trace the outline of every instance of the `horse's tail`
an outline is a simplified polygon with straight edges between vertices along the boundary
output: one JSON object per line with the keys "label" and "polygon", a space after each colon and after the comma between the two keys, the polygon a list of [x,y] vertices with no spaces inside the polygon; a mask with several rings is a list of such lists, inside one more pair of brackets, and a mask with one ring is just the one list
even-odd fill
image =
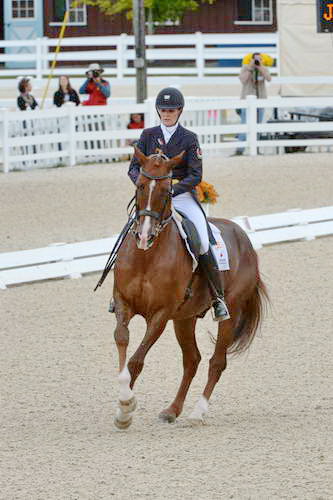
{"label": "horse's tail", "polygon": [[252,293],[243,306],[241,311],[240,318],[235,329],[234,340],[227,353],[236,354],[240,354],[247,350],[251,344],[258,329],[261,323],[266,306],[269,302],[269,296],[265,285],[261,279],[258,268],[257,271],[257,283]]}

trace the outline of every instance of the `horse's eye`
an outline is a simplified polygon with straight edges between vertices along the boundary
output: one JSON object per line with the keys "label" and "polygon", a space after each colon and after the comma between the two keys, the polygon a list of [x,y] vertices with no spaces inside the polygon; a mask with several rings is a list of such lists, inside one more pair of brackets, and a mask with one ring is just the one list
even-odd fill
{"label": "horse's eye", "polygon": [[139,189],[137,190],[142,192],[144,189],[144,185],[142,184],[140,185],[139,185],[137,189]]}

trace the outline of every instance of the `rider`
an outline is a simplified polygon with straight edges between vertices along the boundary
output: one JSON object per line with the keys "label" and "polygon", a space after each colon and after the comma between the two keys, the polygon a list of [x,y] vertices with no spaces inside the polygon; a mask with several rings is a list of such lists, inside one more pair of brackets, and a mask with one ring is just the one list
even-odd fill
{"label": "rider", "polygon": [[[224,298],[224,292],[221,273],[218,269],[214,255],[210,248],[206,217],[196,197],[195,186],[201,182],[202,176],[202,158],[197,135],[181,126],[178,121],[184,107],[184,98],[181,92],[175,88],[164,88],[157,96],[155,106],[161,121],[160,126],[144,129],[136,146],[147,156],[155,153],[157,148],[170,158],[185,150],[185,154],[181,163],[173,169],[173,206],[188,217],[195,226],[200,237],[201,243],[199,264],[207,279],[214,298],[213,306],[214,310],[214,319],[219,322],[230,318]],[[136,183],[140,169],[139,160],[134,156],[130,164],[128,174],[132,181]]]}

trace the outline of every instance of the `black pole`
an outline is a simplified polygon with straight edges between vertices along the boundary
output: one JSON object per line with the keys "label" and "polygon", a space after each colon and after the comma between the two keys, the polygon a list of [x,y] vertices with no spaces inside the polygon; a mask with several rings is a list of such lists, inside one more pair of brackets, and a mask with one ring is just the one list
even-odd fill
{"label": "black pole", "polygon": [[145,43],[145,17],[144,0],[133,0],[133,30],[135,38],[135,57],[134,66],[136,69],[136,89],[137,103],[142,103],[147,97],[147,83],[146,66]]}

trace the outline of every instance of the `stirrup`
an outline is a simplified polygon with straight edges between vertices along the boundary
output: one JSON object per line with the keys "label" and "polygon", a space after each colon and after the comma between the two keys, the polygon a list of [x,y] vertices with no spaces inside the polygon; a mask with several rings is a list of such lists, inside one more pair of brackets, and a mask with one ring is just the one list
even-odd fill
{"label": "stirrup", "polygon": [[218,297],[213,304],[214,314],[213,316],[213,320],[219,322],[224,321],[230,319],[230,315],[226,304],[223,298],[219,297]]}
{"label": "stirrup", "polygon": [[109,305],[108,312],[113,313],[115,313],[115,303],[113,299],[111,299]]}

